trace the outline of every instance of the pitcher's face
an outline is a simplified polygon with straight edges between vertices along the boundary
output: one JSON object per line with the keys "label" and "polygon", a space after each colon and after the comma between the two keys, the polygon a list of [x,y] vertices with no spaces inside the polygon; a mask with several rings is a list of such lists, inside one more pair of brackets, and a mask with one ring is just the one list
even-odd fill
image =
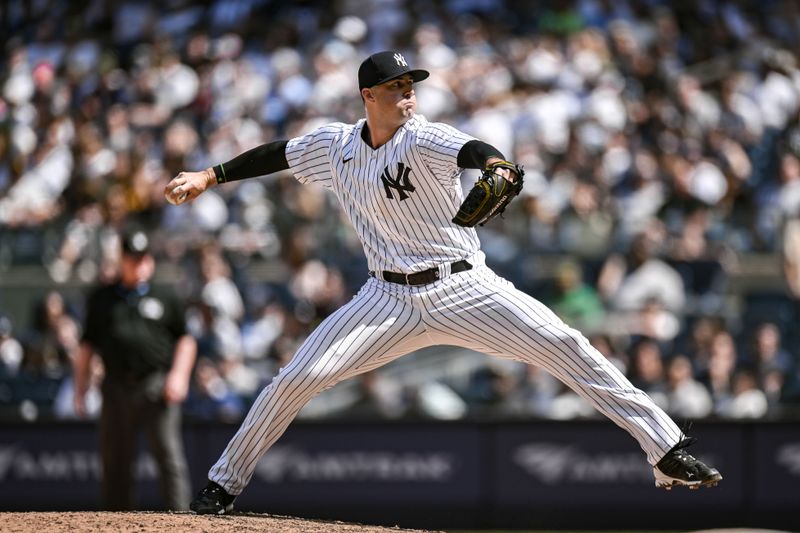
{"label": "pitcher's face", "polygon": [[376,116],[387,123],[401,125],[414,116],[416,108],[416,97],[413,85],[413,78],[410,73],[364,90],[373,96],[373,107]]}

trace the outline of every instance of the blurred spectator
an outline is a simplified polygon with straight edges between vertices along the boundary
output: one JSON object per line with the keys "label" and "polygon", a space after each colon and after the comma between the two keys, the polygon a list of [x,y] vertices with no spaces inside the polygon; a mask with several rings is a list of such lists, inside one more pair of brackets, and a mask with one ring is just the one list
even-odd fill
{"label": "blurred spectator", "polygon": [[522,365],[522,374],[505,402],[505,410],[507,414],[515,416],[547,418],[551,412],[553,402],[558,393],[562,391],[562,385],[558,380],[541,368],[533,365]]}
{"label": "blurred spectator", "polygon": [[598,416],[597,410],[584,398],[580,396],[566,386],[560,383],[560,392],[556,394],[552,401],[546,414],[547,418],[558,420],[568,420],[580,418],[594,418]]}
{"label": "blurred spectator", "polygon": [[232,389],[236,394],[248,399],[253,399],[263,386],[262,379],[257,372],[246,364],[241,354],[234,356],[230,356],[222,360],[217,363],[221,374]]}
{"label": "blurred spectator", "polygon": [[668,390],[667,397],[668,405],[667,412],[674,416],[686,419],[694,419],[706,417],[712,412],[713,406],[711,397],[706,388],[699,382],[694,379],[691,361],[685,355],[675,355],[669,362],[667,368],[667,376]]}
{"label": "blurred spectator", "polygon": [[688,338],[684,342],[685,346],[680,347],[678,351],[682,351],[689,357],[693,364],[695,376],[706,376],[708,373],[708,368],[715,336],[722,329],[719,319],[707,316],[699,316],[692,324],[688,333]]}
{"label": "blurred spectator", "polygon": [[668,407],[667,395],[667,386],[662,353],[658,344],[653,339],[643,338],[632,346],[630,358],[631,362],[630,375],[631,383],[648,394],[659,406],[665,409]]}
{"label": "blurred spectator", "polygon": [[506,364],[492,362],[478,368],[470,377],[468,384],[462,395],[470,409],[470,413],[477,416],[484,416],[493,412],[498,412],[502,410],[502,406],[511,394],[515,386],[515,378],[512,367]]}
{"label": "blurred spectator", "polygon": [[235,422],[240,420],[245,415],[245,405],[243,401],[230,387],[222,377],[216,365],[212,360],[202,357],[197,360],[193,382],[185,406],[185,413],[190,418],[200,420]]}
{"label": "blurred spectator", "polygon": [[16,375],[19,371],[23,358],[23,349],[21,344],[13,335],[13,325],[10,319],[6,316],[0,315],[0,376],[4,377],[11,377]]}
{"label": "blurred spectator", "polygon": [[612,256],[604,263],[598,282],[598,288],[601,294],[608,302],[612,309],[620,311],[636,311],[644,309],[648,302],[659,301],[667,311],[675,314],[680,313],[683,308],[685,299],[684,285],[679,273],[658,257],[658,250],[663,240],[663,234],[656,224],[648,230],[637,235],[632,242],[627,256]]}
{"label": "blurred spectator", "polygon": [[604,191],[592,183],[578,180],[575,184],[570,197],[570,204],[558,218],[556,223],[558,227],[558,242],[564,251],[581,257],[594,258],[604,255],[610,248],[613,236],[613,227],[614,221],[611,210],[607,204]]}
{"label": "blurred spectator", "polygon": [[36,307],[32,329],[26,337],[25,344],[25,354],[22,364],[23,371],[36,375],[47,376],[61,379],[68,372],[78,346],[81,333],[80,328],[77,322],[68,311],[66,302],[61,294],[57,291],[49,291]]}
{"label": "blurred spectator", "polygon": [[736,369],[737,355],[735,343],[729,332],[725,331],[719,331],[714,336],[711,344],[707,372],[699,377],[709,389],[714,403],[714,412],[718,414],[729,412],[731,402],[733,398],[733,375]]}
{"label": "blurred spectator", "polygon": [[758,382],[756,374],[750,369],[743,368],[736,371],[733,376],[732,396],[729,402],[722,406],[718,410],[718,414],[724,417],[738,419],[748,418],[755,419],[764,417],[768,409],[768,401],[763,391],[758,388]]}
{"label": "blurred spectator", "polygon": [[[630,171],[630,176],[621,187],[620,194],[616,196],[617,205],[625,235],[632,237],[655,216],[667,201],[667,190],[655,155],[649,150],[641,149],[634,154]],[[630,153],[625,156],[631,158]]]}
{"label": "blurred spectator", "polygon": [[787,222],[783,236],[783,271],[788,287],[790,293],[796,301],[800,301],[800,218],[794,218]]}
{"label": "blurred spectator", "polygon": [[117,266],[118,258],[112,249],[118,246],[118,237],[115,231],[103,227],[103,220],[101,206],[96,203],[91,203],[79,208],[75,214],[75,218],[66,226],[61,244],[56,257],[47,267],[51,278],[60,284],[68,281],[76,269],[79,278],[86,282],[91,282],[97,279],[104,281],[109,281]]}
{"label": "blurred spectator", "polygon": [[768,322],[760,325],[753,334],[753,346],[748,363],[755,369],[758,388],[762,390],[766,396],[771,409],[776,412],[786,380],[791,378],[795,366],[793,358],[789,352],[782,347],[781,332],[776,324]]}
{"label": "blurred spectator", "polygon": [[588,333],[596,331],[601,328],[604,315],[604,307],[595,290],[583,282],[582,270],[576,262],[568,261],[560,264],[556,269],[554,282],[558,294],[548,302],[550,308],[563,320],[572,327]]}
{"label": "blurred spectator", "polygon": [[758,326],[753,334],[753,343],[751,359],[750,363],[756,367],[761,376],[769,371],[776,370],[784,374],[788,374],[792,370],[793,364],[793,357],[782,347],[781,333],[777,325],[771,322],[767,322]]}
{"label": "blurred spectator", "polygon": [[202,277],[204,284],[201,290],[201,297],[204,303],[222,318],[237,322],[243,318],[244,312],[244,304],[238,288],[231,278],[230,269],[219,251],[211,248],[206,248],[201,255],[200,261]]}
{"label": "blurred spectator", "polygon": [[343,277],[337,268],[327,266],[318,260],[307,260],[295,273],[289,283],[289,289],[292,295],[298,302],[298,307],[303,309],[303,315],[302,320],[309,323],[317,323],[344,303],[345,290]]}
{"label": "blurred spectator", "polygon": [[629,361],[628,357],[608,335],[602,334],[589,335],[590,344],[594,347],[610,361],[618,370],[624,374],[628,374]]}
{"label": "blurred spectator", "polygon": [[703,208],[698,208],[688,212],[682,222],[682,226],[679,230],[678,234],[673,241],[671,249],[669,253],[671,259],[675,260],[688,262],[701,260],[710,257],[713,251],[707,236],[710,229],[711,217],[709,211]]}
{"label": "blurred spectator", "polygon": [[218,363],[224,359],[233,358],[240,358],[242,354],[241,345],[241,333],[235,321],[231,320],[228,316],[219,314],[215,308],[203,302],[199,302],[189,307],[187,328],[198,343],[198,357],[205,357]]}
{"label": "blurred spectator", "polygon": [[77,413],[75,406],[75,385],[74,376],[70,375],[64,379],[61,383],[53,403],[53,415],[59,419],[77,419],[82,418],[96,420],[100,415],[102,407],[102,396],[101,387],[104,377],[104,367],[99,358],[92,358],[89,371],[88,388],[84,397],[83,412]]}
{"label": "blurred spectator", "polygon": [[378,372],[370,371],[356,377],[354,398],[340,415],[351,418],[364,419],[393,419],[398,418],[404,414],[406,408],[402,390],[397,383],[391,380],[382,378]]}
{"label": "blurred spectator", "polygon": [[3,382],[0,386],[1,403],[10,406],[9,412],[14,412],[27,421],[52,417],[54,404],[63,380],[68,376],[70,364],[78,345],[80,329],[76,321],[68,310],[67,305],[61,294],[56,291],[50,291],[35,305],[32,328],[18,340],[11,336],[13,326],[7,317],[0,317],[0,355],[2,362],[0,373]]}
{"label": "blurred spectator", "polygon": [[[771,212],[776,218],[772,228],[773,233],[778,234],[781,228],[785,225],[786,221],[800,217],[800,159],[796,154],[790,153],[786,153],[781,157],[779,173],[779,183],[776,188],[774,199],[778,209]],[[767,215],[771,211],[764,209],[764,214]]]}
{"label": "blurred spectator", "polygon": [[68,119],[56,120],[48,125],[43,142],[38,146],[36,134],[26,123],[18,125],[12,135],[12,143],[17,144],[14,148],[25,155],[30,154],[33,163],[14,183],[0,199],[0,223],[9,227],[28,226],[38,226],[51,220],[61,212],[59,198],[69,184],[73,167],[73,156],[69,148],[73,135],[72,124]]}
{"label": "blurred spectator", "polygon": [[283,333],[291,330],[290,322],[292,318],[285,306],[274,300],[258,310],[253,320],[244,324],[242,332],[243,351],[247,359],[257,361],[266,359],[275,341],[279,339]]}
{"label": "blurred spectator", "polygon": [[644,301],[642,309],[611,313],[606,321],[607,329],[612,332],[633,337],[645,337],[654,339],[666,346],[677,336],[680,331],[682,324],[677,315],[664,308],[664,303],[654,296]]}

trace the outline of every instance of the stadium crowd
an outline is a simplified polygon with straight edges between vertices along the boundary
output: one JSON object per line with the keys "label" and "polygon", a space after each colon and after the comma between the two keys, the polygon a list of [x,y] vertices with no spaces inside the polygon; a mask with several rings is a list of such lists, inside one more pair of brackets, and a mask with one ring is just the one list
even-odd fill
{"label": "stadium crowd", "polygon": [[[269,140],[293,137],[329,120],[354,121],[364,115],[354,74],[362,58],[379,49],[399,49],[432,76],[416,88],[420,113],[492,143],[527,169],[524,194],[503,217],[480,229],[489,264],[582,331],[641,388],[677,417],[755,418],[784,416],[800,403],[800,137],[800,6],[791,0],[674,2],[654,0],[388,0],[323,2],[252,0],[164,0],[10,1],[0,8],[0,22],[7,36],[0,75],[0,273],[26,261],[45,265],[53,288],[31,311],[30,325],[0,318],[0,403],[6,416],[72,418],[70,361],[80,340],[84,301],[66,297],[62,285],[112,280],[117,269],[119,234],[133,222],[148,229],[160,264],[173,265],[171,278],[187,302],[187,320],[200,352],[186,414],[204,420],[236,420],[317,323],[349,298],[368,274],[359,243],[331,196],[284,173],[215,188],[188,205],[173,207],[163,200],[163,185],[180,171],[207,168]],[[445,417],[493,415],[562,418],[594,416],[590,407],[540,369],[486,360],[461,379],[440,378],[433,388],[409,386],[375,372],[357,379],[351,402],[324,416]],[[785,288],[778,293],[732,293],[729,281],[743,253],[777,257]],[[102,365],[95,366],[93,380],[102,380]],[[88,410],[98,412],[97,391]],[[475,175],[464,173],[465,188]]]}

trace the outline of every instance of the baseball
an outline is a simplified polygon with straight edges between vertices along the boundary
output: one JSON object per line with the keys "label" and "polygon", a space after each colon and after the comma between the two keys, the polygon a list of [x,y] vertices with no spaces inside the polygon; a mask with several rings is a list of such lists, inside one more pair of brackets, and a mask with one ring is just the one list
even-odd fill
{"label": "baseball", "polygon": [[180,205],[185,201],[188,196],[188,192],[183,192],[180,186],[178,186],[170,193],[166,193],[165,197],[170,204],[175,205]]}

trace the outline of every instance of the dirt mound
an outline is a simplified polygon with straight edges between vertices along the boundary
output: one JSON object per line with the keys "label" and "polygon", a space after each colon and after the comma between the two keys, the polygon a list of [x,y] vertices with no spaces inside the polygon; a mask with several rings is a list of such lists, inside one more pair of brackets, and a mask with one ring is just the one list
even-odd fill
{"label": "dirt mound", "polygon": [[742,528],[734,528],[732,529],[723,529],[703,530],[692,532],[695,533],[791,533],[787,532],[775,530],[760,529]]}
{"label": "dirt mound", "polygon": [[77,531],[94,533],[99,532],[173,533],[188,532],[212,532],[217,533],[238,532],[316,533],[432,533],[414,530],[325,521],[309,520],[288,517],[249,513],[235,514],[231,516],[197,516],[187,513],[125,512],[25,512],[21,513],[0,513],[0,522],[3,532],[16,533],[73,533]]}

